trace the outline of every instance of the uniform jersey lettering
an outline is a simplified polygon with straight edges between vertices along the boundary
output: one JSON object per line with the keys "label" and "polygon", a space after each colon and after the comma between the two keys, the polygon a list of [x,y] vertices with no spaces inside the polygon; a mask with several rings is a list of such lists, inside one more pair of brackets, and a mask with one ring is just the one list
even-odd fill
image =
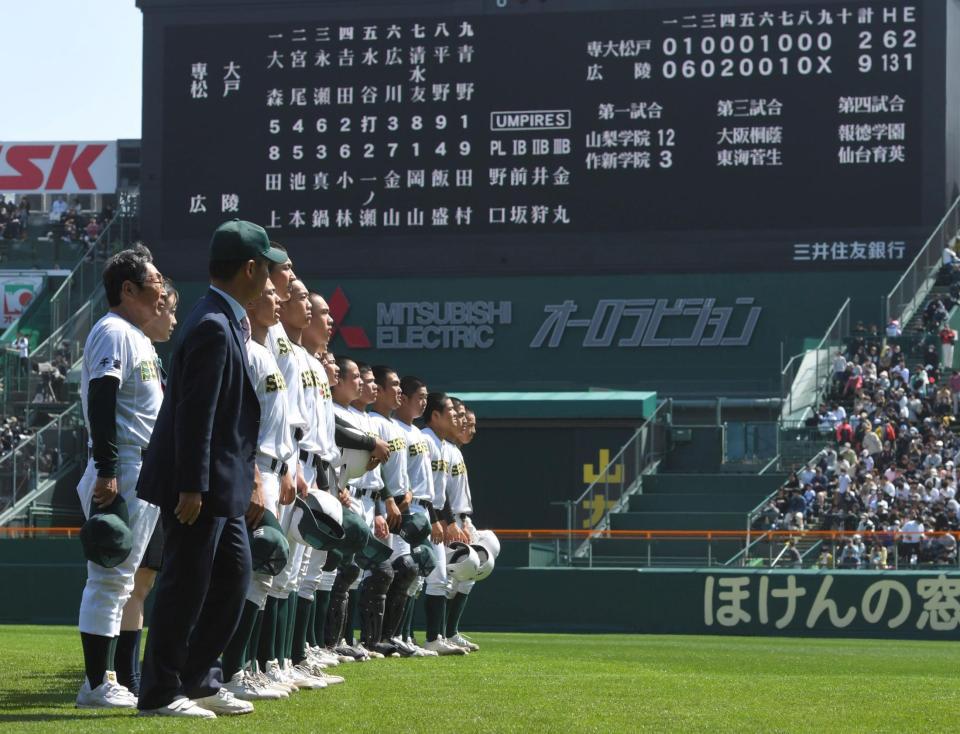
{"label": "uniform jersey lettering", "polygon": [[451,472],[452,476],[465,476],[467,473],[466,464],[462,462],[452,466]]}
{"label": "uniform jersey lettering", "polygon": [[413,444],[408,444],[408,451],[410,458],[429,453],[428,445],[424,440]]}
{"label": "uniform jersey lettering", "polygon": [[282,391],[287,389],[285,381],[281,373],[274,373],[266,376],[265,381],[266,392],[270,393],[278,391]]}
{"label": "uniform jersey lettering", "polygon": [[145,361],[140,363],[139,368],[140,378],[142,382],[146,382],[159,379],[159,377],[156,362],[150,361]]}
{"label": "uniform jersey lettering", "polygon": [[286,339],[282,337],[278,337],[276,340],[277,351],[279,356],[285,356],[290,354],[292,350],[289,343]]}
{"label": "uniform jersey lettering", "polygon": [[391,453],[402,452],[406,446],[406,440],[402,437],[395,437],[388,442],[388,448]]}

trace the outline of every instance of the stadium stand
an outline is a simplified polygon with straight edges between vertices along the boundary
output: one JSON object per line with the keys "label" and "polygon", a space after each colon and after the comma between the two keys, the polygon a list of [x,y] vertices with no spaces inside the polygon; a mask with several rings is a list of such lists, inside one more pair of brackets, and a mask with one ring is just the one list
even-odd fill
{"label": "stadium stand", "polygon": [[951,325],[960,301],[960,278],[950,249],[926,303],[906,325],[880,333],[879,327],[858,325],[844,349],[836,354],[832,378],[816,412],[807,420],[807,426],[829,441],[814,459],[800,467],[759,513],[753,525],[758,531],[785,530],[857,531],[857,535],[835,544],[825,540],[805,544],[806,555],[816,565],[846,568],[881,568],[957,564],[956,538],[946,532],[960,530],[960,502],[957,498],[957,464],[960,457],[960,427],[955,414],[960,395],[960,372],[954,366],[954,345],[958,335]]}

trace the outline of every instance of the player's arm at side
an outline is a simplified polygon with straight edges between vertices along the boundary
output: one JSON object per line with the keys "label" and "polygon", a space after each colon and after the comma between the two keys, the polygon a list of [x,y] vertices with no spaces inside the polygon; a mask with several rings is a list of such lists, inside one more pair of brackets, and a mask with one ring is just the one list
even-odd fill
{"label": "player's arm at side", "polygon": [[176,486],[181,488],[180,497],[175,513],[180,521],[191,525],[199,515],[203,495],[209,491],[210,451],[214,419],[227,357],[227,334],[222,324],[214,319],[203,319],[183,344],[182,373],[189,378],[183,380],[176,413],[175,442]]}
{"label": "player's arm at side", "polygon": [[118,488],[116,479],[118,458],[116,414],[117,395],[121,381],[116,376],[109,375],[90,380],[87,395],[88,416],[92,448],[92,456],[98,473],[93,492],[94,500],[98,507],[105,507],[112,503],[118,492]]}

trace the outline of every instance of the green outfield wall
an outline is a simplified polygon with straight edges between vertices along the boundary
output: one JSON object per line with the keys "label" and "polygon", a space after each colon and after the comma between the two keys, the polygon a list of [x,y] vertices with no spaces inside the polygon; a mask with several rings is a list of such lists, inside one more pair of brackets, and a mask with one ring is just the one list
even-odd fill
{"label": "green outfield wall", "polygon": [[[768,635],[900,638],[957,640],[960,621],[960,574],[956,570],[904,572],[720,569],[554,569],[512,568],[500,565],[488,579],[476,585],[464,618],[464,629],[673,634]],[[23,539],[0,541],[0,585],[6,590],[0,599],[0,623],[74,624],[86,573],[76,539]]]}

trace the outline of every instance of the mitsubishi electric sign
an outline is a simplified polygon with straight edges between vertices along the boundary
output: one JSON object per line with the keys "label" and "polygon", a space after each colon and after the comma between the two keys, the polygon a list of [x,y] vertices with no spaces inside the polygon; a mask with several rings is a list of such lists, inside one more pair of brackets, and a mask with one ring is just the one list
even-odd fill
{"label": "mitsubishi electric sign", "polygon": [[332,316],[343,342],[352,349],[411,350],[490,350],[500,337],[522,338],[527,349],[557,349],[562,346],[592,349],[635,349],[749,347],[763,310],[752,297],[742,296],[726,300],[714,297],[562,299],[558,302],[523,303],[519,308],[525,318],[514,323],[514,302],[510,300],[381,301],[375,303],[374,323],[366,329],[374,304],[364,304],[364,318],[356,318],[345,290],[338,285],[328,298]]}

